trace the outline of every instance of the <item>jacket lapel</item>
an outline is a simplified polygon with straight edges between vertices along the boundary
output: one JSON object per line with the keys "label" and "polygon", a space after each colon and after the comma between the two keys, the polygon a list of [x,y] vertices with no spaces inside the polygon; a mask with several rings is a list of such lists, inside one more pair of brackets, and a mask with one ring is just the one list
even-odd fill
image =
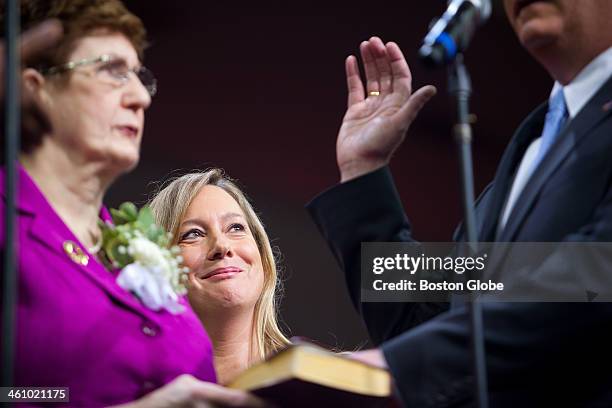
{"label": "jacket lapel", "polygon": [[[36,213],[28,231],[29,236],[41,244],[49,248],[60,256],[65,258],[64,264],[66,268],[66,273],[81,273],[115,300],[121,303],[125,306],[140,314],[145,310],[135,296],[121,288],[115,281],[116,274],[110,272],[92,255],[87,250],[67,228],[58,228],[57,224],[49,221],[45,218]],[[83,265],[77,262],[72,260],[68,253],[64,250],[64,242],[71,241],[77,245],[88,257],[87,265]]]}
{"label": "jacket lapel", "polygon": [[547,109],[547,104],[542,104],[526,118],[516,131],[511,141],[502,158],[494,179],[491,193],[491,199],[485,211],[484,219],[480,233],[479,240],[482,242],[490,242],[495,240],[496,233],[498,222],[506,197],[511,185],[516,169],[528,146],[540,134],[543,127],[545,116]]}
{"label": "jacket lapel", "polygon": [[[66,273],[79,273],[83,274],[112,298],[126,307],[141,315],[146,315],[147,318],[155,320],[156,312],[143,307],[138,299],[132,294],[121,288],[115,281],[115,274],[109,271],[91,255],[87,251],[55,212],[25,170],[20,165],[19,172],[18,197],[17,209],[22,216],[22,220],[27,221],[23,218],[31,218],[27,231],[30,237],[42,245],[50,249],[61,257],[65,257],[65,261],[61,266],[67,268]],[[65,241],[72,241],[89,257],[87,267],[74,261],[73,261],[63,247]],[[100,214],[103,219],[108,219],[108,211],[103,207]],[[2,184],[2,195],[4,200],[4,189]],[[19,228],[24,230],[25,225]]]}
{"label": "jacket lapel", "polygon": [[498,240],[503,242],[512,241],[516,238],[516,234],[528,215],[536,200],[542,188],[560,166],[566,158],[591,130],[609,115],[611,111],[605,108],[612,93],[612,76],[589,102],[561,133],[540,164],[534,171],[520,195],[508,219],[507,223]]}

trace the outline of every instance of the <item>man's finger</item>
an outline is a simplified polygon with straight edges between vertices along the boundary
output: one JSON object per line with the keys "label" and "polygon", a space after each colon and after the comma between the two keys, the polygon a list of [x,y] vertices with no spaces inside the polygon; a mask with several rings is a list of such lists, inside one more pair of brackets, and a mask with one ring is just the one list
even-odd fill
{"label": "man's finger", "polygon": [[361,80],[357,62],[355,57],[351,55],[347,59],[345,63],[346,77],[347,81],[348,95],[348,106],[350,109],[351,106],[364,100],[364,91],[363,84]]}
{"label": "man's finger", "polygon": [[387,53],[389,56],[393,79],[393,92],[399,92],[409,97],[412,91],[411,87],[412,85],[412,77],[411,72],[404,56],[401,50],[397,44],[393,42],[388,42],[386,46]]}
{"label": "man's finger", "polygon": [[392,76],[389,58],[385,45],[379,37],[372,37],[370,41],[372,53],[375,59],[376,66],[379,74],[379,85],[380,87],[379,91],[384,94],[390,93],[392,90]]}
{"label": "man's finger", "polygon": [[379,79],[379,75],[374,56],[373,56],[370,48],[371,46],[369,41],[363,41],[360,46],[360,50],[364,68],[366,79],[366,89],[368,93],[372,92],[376,92],[380,91]]}
{"label": "man's finger", "polygon": [[435,86],[427,85],[414,92],[410,98],[406,103],[396,114],[400,123],[405,124],[405,131],[409,127],[425,104],[437,93]]}

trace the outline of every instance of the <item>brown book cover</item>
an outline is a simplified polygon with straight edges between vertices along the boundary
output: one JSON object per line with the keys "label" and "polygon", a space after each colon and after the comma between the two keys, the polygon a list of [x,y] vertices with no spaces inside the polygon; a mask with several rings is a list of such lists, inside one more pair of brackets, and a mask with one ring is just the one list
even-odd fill
{"label": "brown book cover", "polygon": [[386,370],[353,360],[341,354],[334,353],[310,343],[301,341],[277,353],[266,360],[251,367],[242,373],[230,383],[228,387],[249,391],[280,407],[383,407],[393,406],[391,395],[391,377]]}

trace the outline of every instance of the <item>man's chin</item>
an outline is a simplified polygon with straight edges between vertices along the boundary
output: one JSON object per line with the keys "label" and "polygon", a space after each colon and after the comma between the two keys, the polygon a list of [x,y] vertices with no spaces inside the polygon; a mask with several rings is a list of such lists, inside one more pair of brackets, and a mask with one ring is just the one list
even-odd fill
{"label": "man's chin", "polygon": [[558,27],[552,27],[548,24],[535,21],[524,24],[518,32],[519,39],[524,48],[537,58],[538,53],[545,51],[549,49],[559,42],[560,34]]}

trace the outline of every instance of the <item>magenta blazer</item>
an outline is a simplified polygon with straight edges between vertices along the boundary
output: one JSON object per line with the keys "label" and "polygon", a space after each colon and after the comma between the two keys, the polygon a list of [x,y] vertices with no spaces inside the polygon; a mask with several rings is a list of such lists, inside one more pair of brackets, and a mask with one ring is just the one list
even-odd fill
{"label": "magenta blazer", "polygon": [[[19,280],[15,366],[15,386],[61,386],[70,388],[70,406],[96,407],[132,401],[172,380],[180,374],[187,373],[206,381],[216,382],[211,343],[203,327],[191,308],[178,316],[165,312],[155,312],[143,306],[137,298],[117,285],[113,274],[107,270],[91,255],[87,266],[76,264],[63,249],[63,243],[69,239],[84,248],[55,212],[24,169],[19,169],[18,229]],[[5,206],[4,169],[0,169],[1,212]],[[4,248],[4,219],[2,215],[0,245]],[[101,218],[109,219],[108,211],[102,207]]]}

